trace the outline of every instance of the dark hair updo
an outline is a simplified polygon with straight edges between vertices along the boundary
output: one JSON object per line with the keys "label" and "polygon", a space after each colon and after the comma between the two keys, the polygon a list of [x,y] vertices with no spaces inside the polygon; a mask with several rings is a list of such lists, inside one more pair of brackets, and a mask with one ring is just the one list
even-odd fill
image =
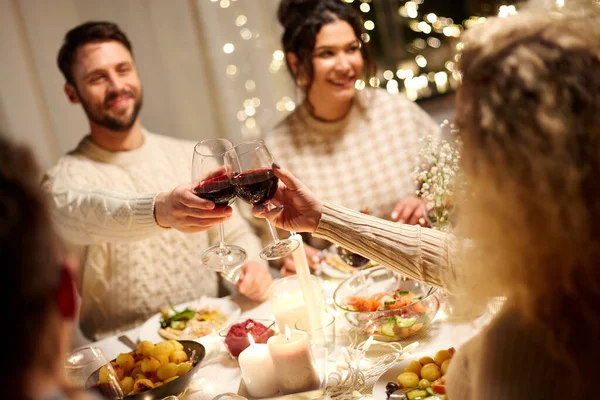
{"label": "dark hair updo", "polygon": [[[361,17],[355,9],[339,0],[281,0],[278,11],[278,19],[284,29],[284,33],[282,37],[282,45],[285,53],[294,53],[298,59],[297,71],[302,73],[302,78],[307,79],[305,91],[309,89],[312,83],[313,75],[312,53],[316,42],[316,37],[323,25],[339,20],[345,21],[352,27],[357,38],[361,44],[361,51],[364,61],[364,75],[369,78],[375,74],[376,65],[367,45],[361,39],[362,34],[366,33]],[[287,67],[291,74],[295,75],[286,57]]]}

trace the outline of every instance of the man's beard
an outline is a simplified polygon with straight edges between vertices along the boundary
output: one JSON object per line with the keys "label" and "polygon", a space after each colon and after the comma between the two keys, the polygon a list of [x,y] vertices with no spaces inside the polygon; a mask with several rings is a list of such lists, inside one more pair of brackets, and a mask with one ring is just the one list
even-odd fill
{"label": "man's beard", "polygon": [[105,107],[108,102],[121,95],[127,95],[135,100],[133,111],[129,119],[124,122],[116,118],[106,115],[101,116],[96,114],[92,109],[92,107],[79,95],[80,100],[86,114],[90,120],[96,124],[104,127],[113,131],[122,132],[128,131],[136,121],[143,104],[143,97],[141,89],[138,97],[134,98],[131,92],[126,90],[122,91],[122,92],[108,96],[107,97],[104,102],[103,107]]}

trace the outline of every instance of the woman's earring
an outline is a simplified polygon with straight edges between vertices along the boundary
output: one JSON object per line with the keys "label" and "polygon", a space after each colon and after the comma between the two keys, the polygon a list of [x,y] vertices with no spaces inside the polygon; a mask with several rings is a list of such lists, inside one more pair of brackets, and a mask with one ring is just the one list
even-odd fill
{"label": "woman's earring", "polygon": [[304,87],[307,85],[308,81],[304,75],[298,74],[297,73],[295,80],[296,85],[299,87]]}

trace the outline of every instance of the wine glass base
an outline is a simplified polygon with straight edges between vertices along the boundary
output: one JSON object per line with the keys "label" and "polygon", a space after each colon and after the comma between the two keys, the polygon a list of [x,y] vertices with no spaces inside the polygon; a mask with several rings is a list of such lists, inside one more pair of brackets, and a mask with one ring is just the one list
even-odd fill
{"label": "wine glass base", "polygon": [[265,247],[260,253],[260,257],[265,260],[274,260],[283,258],[290,254],[294,251],[299,247],[299,242],[295,240],[285,239],[272,243]]}
{"label": "wine glass base", "polygon": [[203,252],[201,260],[203,265],[217,272],[221,272],[228,273],[242,266],[247,259],[247,252],[242,248],[235,245],[226,245],[224,253],[219,245],[215,245],[210,247]]}

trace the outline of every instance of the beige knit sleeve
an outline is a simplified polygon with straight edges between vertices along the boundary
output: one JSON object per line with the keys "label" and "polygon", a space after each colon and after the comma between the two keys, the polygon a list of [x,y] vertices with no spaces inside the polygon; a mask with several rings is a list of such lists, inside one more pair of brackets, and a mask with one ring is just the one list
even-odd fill
{"label": "beige knit sleeve", "polygon": [[51,170],[44,178],[42,182],[42,189],[50,195],[50,209],[58,230],[64,239],[74,244],[85,245],[110,241],[137,241],[151,236],[165,229],[157,224],[154,217],[154,205],[156,193],[152,193],[141,195],[127,195],[105,190],[79,187],[75,187],[59,177],[54,176]]}
{"label": "beige knit sleeve", "polygon": [[452,237],[446,234],[432,229],[395,223],[356,212],[346,208],[326,202],[323,207],[321,219],[314,235],[331,241],[401,273],[411,278],[439,287],[448,287],[456,277],[455,265],[452,263],[451,250]]}

